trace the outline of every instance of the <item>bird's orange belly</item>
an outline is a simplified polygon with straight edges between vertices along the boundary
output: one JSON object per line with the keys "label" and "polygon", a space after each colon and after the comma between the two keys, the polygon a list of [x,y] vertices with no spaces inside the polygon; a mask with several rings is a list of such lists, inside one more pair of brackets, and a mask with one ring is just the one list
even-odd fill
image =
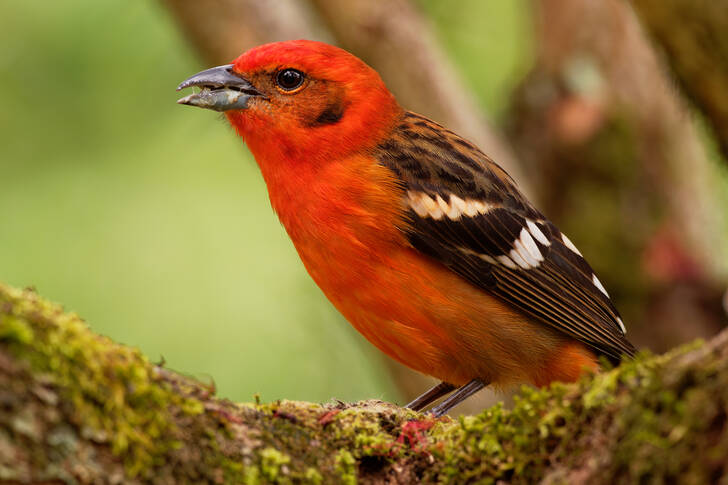
{"label": "bird's orange belly", "polygon": [[[476,378],[489,383],[503,386],[518,382],[531,382],[540,386],[554,380],[575,380],[584,366],[595,368],[595,357],[585,346],[541,323],[535,321],[466,281],[443,265],[412,248],[398,227],[403,223],[402,207],[391,173],[365,158],[357,158],[343,164],[332,164],[324,172],[307,180],[305,193],[294,189],[271,191],[271,195],[285,193],[287,197],[271,197],[272,203],[292,239],[307,270],[329,299],[355,328],[383,352],[407,366],[458,386]],[[287,183],[284,179],[267,183]]]}
{"label": "bird's orange belly", "polygon": [[[482,290],[473,286],[445,267],[409,247],[393,245],[375,253],[364,247],[356,249],[344,242],[340,245],[330,239],[325,252],[309,247],[299,248],[299,253],[313,278],[336,307],[359,332],[386,354],[411,368],[459,386],[475,378],[500,386],[521,382],[543,385],[553,380],[574,380],[583,366],[594,367],[594,356],[583,346],[514,310]],[[558,357],[569,351],[566,363]],[[337,254],[337,248],[347,253],[344,257]]]}

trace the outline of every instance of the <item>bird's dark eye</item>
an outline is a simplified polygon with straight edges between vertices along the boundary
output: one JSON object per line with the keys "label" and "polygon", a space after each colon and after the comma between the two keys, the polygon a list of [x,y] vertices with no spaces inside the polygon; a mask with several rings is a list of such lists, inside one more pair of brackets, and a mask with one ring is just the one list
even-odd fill
{"label": "bird's dark eye", "polygon": [[289,68],[282,70],[277,74],[276,79],[278,86],[282,89],[286,91],[291,91],[299,87],[303,82],[304,78],[304,74],[298,70]]}

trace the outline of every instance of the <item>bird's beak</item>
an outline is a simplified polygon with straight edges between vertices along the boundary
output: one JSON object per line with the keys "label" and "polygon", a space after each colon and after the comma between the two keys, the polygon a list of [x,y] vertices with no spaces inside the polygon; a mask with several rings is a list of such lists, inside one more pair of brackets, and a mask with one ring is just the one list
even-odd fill
{"label": "bird's beak", "polygon": [[222,112],[224,111],[245,109],[250,98],[262,95],[250,82],[233,71],[233,64],[228,64],[205,70],[194,75],[184,81],[177,87],[177,91],[185,88],[197,86],[201,88],[200,93],[194,93],[178,100],[177,103],[195,106]]}

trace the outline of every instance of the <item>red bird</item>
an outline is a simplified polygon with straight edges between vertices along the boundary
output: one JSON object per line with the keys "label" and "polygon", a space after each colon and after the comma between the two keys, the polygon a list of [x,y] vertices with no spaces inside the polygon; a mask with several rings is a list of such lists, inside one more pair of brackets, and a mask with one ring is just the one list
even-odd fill
{"label": "red bird", "polygon": [[348,321],[374,345],[403,364],[443,381],[407,406],[419,411],[448,393],[452,395],[431,410],[437,417],[488,384],[503,386],[527,381],[541,387],[555,380],[573,381],[586,369],[597,369],[600,354],[616,363],[636,350],[625,337],[625,327],[603,286],[574,244],[526,199],[508,174],[472,143],[423,116],[402,109],[375,70],[342,49],[318,42],[302,40],[266,44],[245,52],[232,63],[198,73],[180,84],[178,89],[199,86],[201,91],[178,100],[182,103],[223,112],[256,159],[266,183],[272,206],[291,238],[309,274]]}

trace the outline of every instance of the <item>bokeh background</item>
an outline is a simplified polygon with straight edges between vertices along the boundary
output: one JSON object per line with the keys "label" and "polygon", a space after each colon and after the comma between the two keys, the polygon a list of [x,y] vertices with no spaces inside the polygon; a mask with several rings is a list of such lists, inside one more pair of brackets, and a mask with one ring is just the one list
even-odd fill
{"label": "bokeh background", "polygon": [[[638,344],[659,351],[697,336],[708,337],[725,325],[724,300],[728,251],[725,209],[728,204],[728,176],[709,125],[681,94],[632,14],[625,4],[599,12],[573,0],[548,8],[550,1],[500,0],[445,2],[430,0],[386,2],[341,2],[346,12],[329,1],[270,2],[267,12],[245,11],[224,16],[279,23],[237,26],[240,46],[222,42],[235,30],[196,28],[232,1],[68,0],[61,2],[4,0],[0,10],[0,280],[16,286],[30,286],[81,315],[95,331],[141,349],[153,360],[164,360],[168,367],[215,383],[220,395],[238,400],[290,398],[314,401],[380,398],[400,402],[424,384],[385,359],[351,329],[310,280],[269,205],[265,188],[251,155],[218,115],[176,105],[175,85],[200,69],[227,61],[262,36],[312,37],[339,43],[368,60],[395,87],[410,85],[425,98],[434,90],[440,96],[418,109],[474,138],[503,163],[584,252],[615,297]],[[302,10],[306,16],[290,18],[290,5]],[[411,48],[412,60],[396,57]],[[396,10],[384,20],[382,8]]]}

